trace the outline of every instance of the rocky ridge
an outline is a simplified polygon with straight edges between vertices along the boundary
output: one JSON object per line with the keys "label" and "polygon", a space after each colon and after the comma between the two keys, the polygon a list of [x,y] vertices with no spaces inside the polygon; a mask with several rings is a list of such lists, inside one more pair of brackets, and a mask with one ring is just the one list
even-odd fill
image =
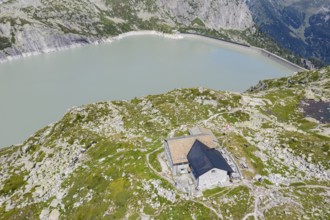
{"label": "rocky ridge", "polygon": [[[251,216],[262,218],[312,218],[316,216],[327,219],[330,214],[328,208],[329,200],[330,165],[329,144],[329,124],[305,117],[299,102],[305,99],[324,102],[330,104],[330,69],[326,68],[319,71],[302,72],[287,78],[263,81],[242,94],[216,91],[202,88],[188,89],[180,89],[161,95],[155,95],[133,100],[97,103],[73,108],[58,122],[42,129],[21,145],[0,150],[0,219],[20,219],[25,218],[56,219],[60,217],[69,219],[90,218],[175,218],[182,215],[192,218],[213,218],[217,217],[237,219],[247,218]],[[163,172],[157,159],[162,150],[161,141],[166,137],[186,134],[189,128],[196,125],[206,127],[212,130],[221,144],[233,155],[238,165],[244,160],[248,168],[242,169],[244,180],[229,187],[215,189],[204,192],[201,198],[190,197],[175,189]]]}

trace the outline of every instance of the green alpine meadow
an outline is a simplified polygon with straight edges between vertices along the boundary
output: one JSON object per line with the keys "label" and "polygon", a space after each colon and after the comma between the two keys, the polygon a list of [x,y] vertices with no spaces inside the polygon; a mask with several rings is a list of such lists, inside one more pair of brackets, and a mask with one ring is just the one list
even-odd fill
{"label": "green alpine meadow", "polygon": [[[1,149],[0,154],[1,168],[0,213],[1,219],[51,219],[55,218],[68,219],[242,219],[252,218],[279,219],[329,218],[328,202],[329,198],[329,145],[329,111],[321,111],[322,104],[326,103],[329,109],[330,87],[330,68],[325,68],[317,71],[300,72],[290,77],[262,81],[243,93],[217,91],[205,88],[177,89],[161,95],[152,95],[127,101],[117,101],[96,103],[72,108],[61,120],[38,131],[21,145]],[[188,135],[188,129],[195,126],[201,126],[210,129],[218,141],[219,149],[226,149],[239,164],[243,158],[248,168],[241,168],[243,178],[225,187],[218,187],[203,191],[201,196],[194,197],[176,188],[167,166],[163,164],[164,156],[163,140],[171,136]]]}

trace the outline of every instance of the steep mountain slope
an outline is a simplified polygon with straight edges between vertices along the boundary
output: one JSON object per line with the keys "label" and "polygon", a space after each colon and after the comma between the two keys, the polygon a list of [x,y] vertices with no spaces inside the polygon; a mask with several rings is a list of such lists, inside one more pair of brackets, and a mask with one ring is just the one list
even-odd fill
{"label": "steep mountain slope", "polygon": [[314,57],[323,60],[330,65],[330,2],[326,0],[318,0],[314,1],[306,0],[294,0],[286,1],[282,0],[278,1],[272,0],[248,0],[247,2],[252,13],[254,21],[262,31],[271,37],[283,47],[288,49],[304,57]]}
{"label": "steep mountain slope", "polygon": [[219,0],[181,0],[177,1],[153,0],[133,0],[129,1],[107,0],[75,0],[71,1],[47,0],[2,0],[0,4],[0,61],[12,56],[50,51],[76,44],[84,44],[104,41],[110,37],[133,30],[155,30],[163,32],[169,32],[176,31],[198,33],[264,48],[302,66],[307,64],[302,62],[299,56],[318,58],[329,63],[329,23],[329,3],[325,0],[312,1],[302,0],[293,1],[249,0],[245,1]]}
{"label": "steep mountain slope", "polygon": [[190,27],[196,18],[201,20],[207,28],[216,30],[223,29],[244,30],[250,28],[253,24],[252,17],[249,10],[247,6],[244,2],[240,1],[223,0],[221,1],[211,0],[203,1],[169,0],[158,0],[156,4],[161,11],[162,17],[169,17],[176,23],[183,24]]}
{"label": "steep mountain slope", "polygon": [[10,56],[20,55],[24,53],[44,52],[49,50],[72,45],[77,43],[82,44],[102,41],[112,36],[133,30],[152,29],[165,32],[169,32],[181,27],[191,27],[195,25],[201,25],[205,28],[212,29],[228,29],[243,30],[252,27],[253,23],[251,15],[246,4],[227,0],[188,1],[184,0],[178,1],[148,0],[119,1],[115,0],[75,0],[71,1],[63,0],[12,0],[10,1],[3,1],[0,5],[0,60]]}
{"label": "steep mountain slope", "polygon": [[[312,218],[329,219],[330,167],[329,161],[330,123],[329,109],[330,105],[330,67],[317,71],[303,72],[287,78],[263,81],[242,94],[202,89],[180,89],[161,95],[155,95],[133,100],[96,103],[71,109],[60,121],[42,129],[21,145],[0,150],[0,219],[44,219],[60,217],[66,219],[132,218],[178,219],[184,216],[193,219],[218,218],[226,218],[240,219],[251,216],[269,219],[296,219],[301,217]],[[210,128],[219,140],[220,148],[225,147],[239,163],[243,159],[249,168],[243,170],[244,180],[224,188],[218,188],[204,192],[203,197],[193,198],[186,194],[175,189],[169,173],[157,159],[163,157],[162,140],[169,136],[186,134],[189,128],[196,125]]]}

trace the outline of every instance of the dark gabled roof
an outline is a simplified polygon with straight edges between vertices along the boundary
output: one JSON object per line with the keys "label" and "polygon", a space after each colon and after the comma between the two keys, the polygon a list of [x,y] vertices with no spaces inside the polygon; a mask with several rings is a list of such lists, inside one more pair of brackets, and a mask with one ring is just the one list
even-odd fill
{"label": "dark gabled roof", "polygon": [[208,147],[200,141],[196,140],[193,145],[190,151],[189,152],[187,157],[193,173],[196,178],[196,179],[200,176],[212,169],[216,168],[227,171],[227,172],[232,173],[233,171],[232,169],[223,157],[220,152],[214,149]]}

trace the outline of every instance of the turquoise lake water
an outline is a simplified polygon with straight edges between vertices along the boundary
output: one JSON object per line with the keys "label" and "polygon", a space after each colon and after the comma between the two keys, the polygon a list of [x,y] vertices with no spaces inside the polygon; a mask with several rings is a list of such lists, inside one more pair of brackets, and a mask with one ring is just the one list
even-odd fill
{"label": "turquoise lake water", "polygon": [[159,36],[132,36],[107,44],[93,45],[20,59],[0,64],[0,148],[20,143],[36,131],[51,123],[60,119],[70,107],[94,102],[127,99],[166,92],[176,88],[193,87],[205,87],[220,90],[226,90],[238,92],[244,91],[262,79],[281,77],[293,74],[292,70],[250,50],[229,45],[212,40],[190,37],[182,39],[172,39]]}

